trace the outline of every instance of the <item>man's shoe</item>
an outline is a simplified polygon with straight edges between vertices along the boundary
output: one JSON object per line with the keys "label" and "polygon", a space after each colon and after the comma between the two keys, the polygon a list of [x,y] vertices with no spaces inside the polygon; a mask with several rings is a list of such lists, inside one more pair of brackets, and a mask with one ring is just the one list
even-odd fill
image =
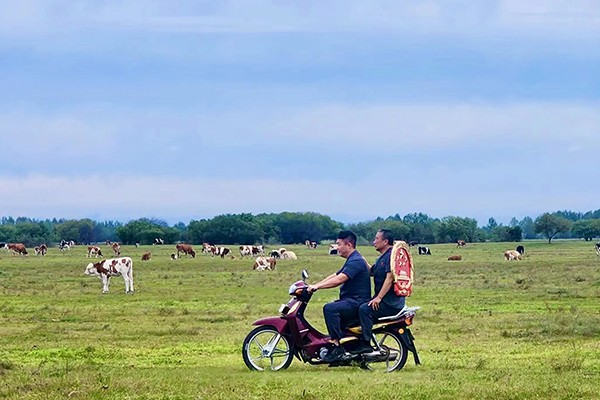
{"label": "man's shoe", "polygon": [[356,354],[370,353],[374,351],[373,347],[368,343],[364,341],[361,341],[351,352],[351,353]]}
{"label": "man's shoe", "polygon": [[342,360],[344,356],[345,352],[345,351],[341,345],[337,345],[339,346],[335,346],[324,356],[323,361],[327,363],[331,363]]}

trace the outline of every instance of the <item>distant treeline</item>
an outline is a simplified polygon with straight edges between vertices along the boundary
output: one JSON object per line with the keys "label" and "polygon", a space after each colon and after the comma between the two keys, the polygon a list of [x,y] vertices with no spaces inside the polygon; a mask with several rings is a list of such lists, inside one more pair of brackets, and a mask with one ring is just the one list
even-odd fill
{"label": "distant treeline", "polygon": [[181,222],[171,226],[162,220],[143,218],[127,222],[109,221],[51,219],[39,220],[23,217],[3,217],[0,221],[0,242],[19,242],[32,246],[42,243],[53,244],[63,239],[85,244],[108,241],[118,241],[124,244],[152,244],[155,238],[161,238],[167,243],[183,242],[196,243],[208,242],[214,244],[281,244],[303,243],[307,240],[320,241],[334,240],[340,229],[350,229],[356,233],[361,244],[369,244],[378,229],[385,228],[391,230],[397,239],[422,243],[442,243],[455,242],[460,239],[469,242],[498,241],[520,241],[524,239],[582,238],[588,241],[600,236],[600,210],[583,213],[570,211],[546,213],[534,219],[526,217],[521,220],[513,218],[508,225],[498,224],[494,218],[490,218],[487,225],[480,227],[475,219],[452,216],[435,218],[423,213],[411,213],[402,217],[398,214],[365,222],[346,224],[333,220],[328,216],[312,212],[289,212],[252,215],[248,213],[219,215],[211,219],[193,220],[187,225]]}

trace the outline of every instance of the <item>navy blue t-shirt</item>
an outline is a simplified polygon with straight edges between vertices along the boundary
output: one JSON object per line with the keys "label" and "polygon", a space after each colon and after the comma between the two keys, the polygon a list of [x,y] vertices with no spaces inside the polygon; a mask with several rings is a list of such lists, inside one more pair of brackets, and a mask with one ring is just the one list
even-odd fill
{"label": "navy blue t-shirt", "polygon": [[[375,292],[375,296],[377,296],[382,288],[388,273],[391,273],[391,248],[390,248],[376,260],[371,269],[371,274],[374,278]],[[392,286],[385,295],[382,300],[382,302],[391,307],[402,309],[405,304],[405,297],[399,296],[395,293],[392,284]]]}
{"label": "navy blue t-shirt", "polygon": [[336,272],[336,275],[343,273],[349,277],[347,281],[343,283],[340,289],[340,299],[352,298],[359,302],[365,302],[370,300],[371,296],[371,288],[369,270],[365,260],[356,249],[348,258],[340,270]]}

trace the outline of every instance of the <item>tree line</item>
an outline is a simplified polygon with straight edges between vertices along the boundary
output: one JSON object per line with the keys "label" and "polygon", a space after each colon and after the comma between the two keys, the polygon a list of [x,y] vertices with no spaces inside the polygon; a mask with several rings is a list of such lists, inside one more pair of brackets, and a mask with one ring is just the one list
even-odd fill
{"label": "tree line", "polygon": [[350,229],[357,234],[360,244],[368,244],[380,228],[390,229],[397,239],[422,243],[442,243],[455,242],[460,239],[469,242],[499,241],[506,242],[545,238],[550,242],[556,238],[582,238],[588,241],[600,236],[600,210],[583,213],[567,211],[546,213],[534,219],[526,217],[520,220],[513,218],[507,226],[490,217],[486,226],[479,226],[474,218],[451,216],[435,218],[423,213],[411,213],[404,216],[395,215],[363,222],[346,224],[333,220],[329,216],[313,212],[292,212],[252,214],[248,213],[219,215],[210,219],[192,220],[187,225],[182,222],[172,225],[157,219],[142,218],[124,223],[117,221],[96,221],[89,219],[53,219],[39,220],[23,217],[2,217],[0,221],[0,242],[20,242],[28,246],[57,243],[61,240],[71,240],[81,244],[87,244],[108,241],[118,241],[124,244],[152,244],[156,238],[162,238],[166,244],[178,242],[224,244],[284,244],[303,243],[307,240],[320,242],[334,240],[341,229]]}

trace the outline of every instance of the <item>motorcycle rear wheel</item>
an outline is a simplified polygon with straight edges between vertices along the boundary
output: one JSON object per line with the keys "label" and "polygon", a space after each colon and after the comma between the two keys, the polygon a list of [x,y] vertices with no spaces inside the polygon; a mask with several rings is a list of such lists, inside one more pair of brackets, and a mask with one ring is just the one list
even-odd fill
{"label": "motorcycle rear wheel", "polygon": [[279,333],[275,328],[268,326],[260,326],[251,331],[246,337],[243,343],[242,352],[244,362],[247,367],[252,370],[261,371],[270,370],[275,371],[289,368],[294,356],[293,347],[288,339]]}
{"label": "motorcycle rear wheel", "polygon": [[408,350],[403,344],[398,332],[390,330],[375,333],[375,337],[380,347],[388,350],[391,354],[395,354],[396,356],[394,360],[390,360],[375,362],[371,362],[365,361],[361,366],[361,368],[377,371],[387,372],[398,371],[402,369],[406,363],[408,355]]}

